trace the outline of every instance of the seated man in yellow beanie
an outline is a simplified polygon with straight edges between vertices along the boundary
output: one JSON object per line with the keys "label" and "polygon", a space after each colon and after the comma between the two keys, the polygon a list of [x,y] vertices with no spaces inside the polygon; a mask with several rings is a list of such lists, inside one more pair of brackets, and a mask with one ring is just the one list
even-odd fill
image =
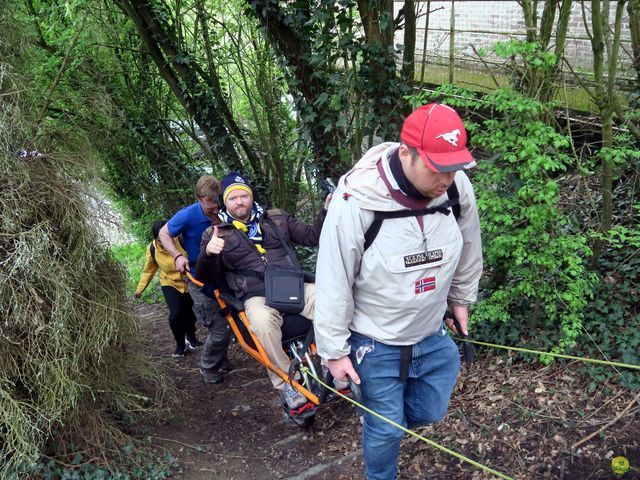
{"label": "seated man in yellow beanie", "polygon": [[[277,310],[265,304],[265,290],[264,273],[267,266],[289,266],[297,264],[297,259],[291,257],[295,253],[282,242],[292,242],[305,246],[317,246],[322,226],[331,197],[327,196],[324,207],[313,224],[309,225],[296,219],[280,209],[265,210],[253,199],[253,191],[244,177],[236,172],[231,172],[222,179],[222,195],[224,204],[219,213],[222,224],[208,228],[202,236],[201,250],[196,269],[196,276],[206,273],[215,275],[224,274],[230,287],[238,298],[243,301],[252,332],[256,335],[269,357],[277,367],[285,371],[289,370],[289,360],[281,345],[282,314]],[[280,392],[281,398],[290,410],[294,410],[306,404],[306,398],[275,374],[268,372],[273,385]],[[300,314],[312,320],[315,302],[315,288],[314,284],[304,283],[304,307]]]}

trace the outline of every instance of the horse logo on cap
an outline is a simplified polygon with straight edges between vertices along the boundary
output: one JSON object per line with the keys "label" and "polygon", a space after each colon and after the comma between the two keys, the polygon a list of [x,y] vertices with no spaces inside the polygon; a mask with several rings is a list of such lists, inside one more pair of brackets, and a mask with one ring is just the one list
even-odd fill
{"label": "horse logo on cap", "polygon": [[446,141],[450,144],[455,147],[457,147],[458,141],[458,137],[461,133],[459,129],[455,129],[455,130],[438,135],[436,138],[441,138]]}

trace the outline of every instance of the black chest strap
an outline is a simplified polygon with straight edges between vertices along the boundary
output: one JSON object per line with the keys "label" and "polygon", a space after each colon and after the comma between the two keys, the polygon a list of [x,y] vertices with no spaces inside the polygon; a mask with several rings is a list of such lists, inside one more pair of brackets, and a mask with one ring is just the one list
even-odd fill
{"label": "black chest strap", "polygon": [[447,190],[448,200],[447,204],[450,208],[457,222],[461,213],[461,209],[459,201],[459,193],[455,181],[451,185]]}
{"label": "black chest strap", "polygon": [[382,223],[385,219],[390,219],[410,217],[415,217],[432,214],[441,213],[445,215],[452,213],[457,222],[460,215],[459,193],[454,181],[447,191],[448,201],[441,205],[432,207],[428,207],[416,210],[403,210],[388,212],[374,211],[374,220],[365,233],[364,252],[369,248],[377,236],[381,227]]}

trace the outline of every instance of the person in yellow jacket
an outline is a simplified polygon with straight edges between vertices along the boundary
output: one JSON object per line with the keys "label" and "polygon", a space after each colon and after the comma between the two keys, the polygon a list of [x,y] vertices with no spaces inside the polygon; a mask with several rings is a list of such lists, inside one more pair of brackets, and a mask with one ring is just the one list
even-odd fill
{"label": "person in yellow jacket", "polygon": [[[167,221],[159,220],[152,225],[153,241],[147,246],[145,266],[133,297],[138,299],[151,281],[159,268],[160,271],[159,282],[169,310],[169,323],[176,342],[176,347],[173,357],[183,357],[188,350],[192,350],[201,345],[196,336],[196,318],[193,311],[193,302],[188,292],[187,285],[183,275],[176,268],[174,259],[171,255],[162,245],[158,238],[158,234]],[[180,254],[186,257],[186,253],[177,238],[173,240]]]}

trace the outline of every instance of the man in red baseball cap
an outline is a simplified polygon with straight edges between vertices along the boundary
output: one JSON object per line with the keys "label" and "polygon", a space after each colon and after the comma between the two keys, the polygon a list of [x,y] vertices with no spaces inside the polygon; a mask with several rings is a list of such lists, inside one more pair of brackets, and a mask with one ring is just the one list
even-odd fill
{"label": "man in red baseball cap", "polygon": [[[482,261],[479,220],[473,189],[464,171],[477,165],[466,145],[467,137],[463,123],[454,109],[441,104],[430,104],[419,108],[405,119],[399,143],[384,143],[370,149],[340,181],[323,226],[317,260],[316,283],[315,330],[317,351],[326,361],[335,379],[342,380],[348,378],[361,385],[363,404],[399,424],[412,428],[444,418],[460,366],[459,351],[444,328],[443,317],[448,308],[456,317],[463,333],[467,334],[468,306],[476,301]],[[398,474],[396,464],[403,432],[366,411],[363,420],[363,443],[366,477],[370,480],[394,480]]]}

